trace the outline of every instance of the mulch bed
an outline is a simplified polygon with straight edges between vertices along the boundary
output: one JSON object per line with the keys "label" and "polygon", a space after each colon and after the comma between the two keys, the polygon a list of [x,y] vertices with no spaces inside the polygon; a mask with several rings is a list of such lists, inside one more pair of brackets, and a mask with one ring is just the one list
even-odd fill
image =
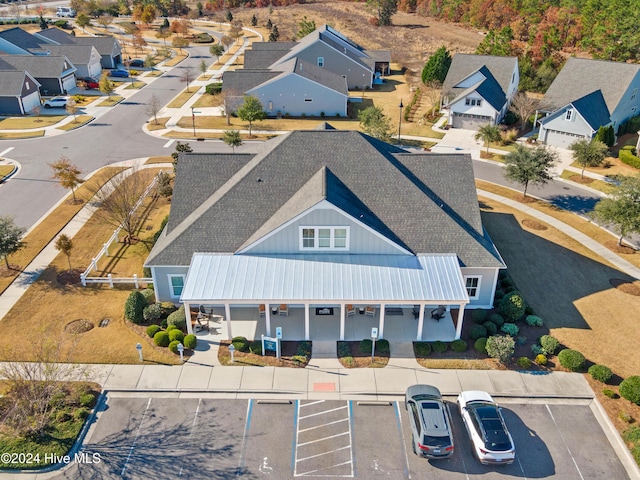
{"label": "mulch bed", "polygon": [[[281,341],[281,359],[276,358],[274,351],[266,351],[264,355],[260,355],[236,350],[234,353],[234,363],[231,363],[231,356],[229,350],[229,346],[231,341],[221,341],[218,352],[218,358],[221,364],[227,366],[267,366],[297,368],[305,368],[308,364],[310,357],[295,357],[299,360],[292,358],[297,355],[299,345],[304,342],[298,341]],[[304,358],[306,358],[306,361],[298,361]]]}
{"label": "mulch bed", "polygon": [[548,227],[544,224],[540,222],[534,220],[528,219],[524,219],[521,223],[526,227],[533,230],[544,231],[548,229]]}
{"label": "mulch bed", "polygon": [[595,180],[589,177],[582,177],[579,175],[573,175],[569,177],[570,181],[581,184],[589,184],[591,183]]}
{"label": "mulch bed", "polygon": [[3,278],[15,276],[19,273],[21,272],[21,267],[18,265],[14,264],[10,264],[10,268],[7,268],[6,264],[3,263],[0,267],[0,277]]}
{"label": "mulch bed", "polygon": [[636,254],[637,250],[634,248],[627,245],[618,245],[617,241],[613,239],[605,242],[604,246],[610,250],[617,254],[621,254],[630,255]]}
{"label": "mulch bed", "polygon": [[342,356],[338,353],[338,359],[344,368],[383,368],[388,364],[389,358],[389,352],[385,353],[381,353],[378,348],[378,341],[376,344],[376,349],[373,361],[372,363],[371,351],[370,349],[366,352],[362,352],[360,345],[360,341],[338,341],[338,352],[340,352],[342,348],[348,348],[349,355]]}
{"label": "mulch bed", "polygon": [[57,275],[57,282],[61,285],[72,285],[80,283],[80,275],[83,271],[80,269],[73,269],[67,270],[62,272]]}
{"label": "mulch bed", "polygon": [[73,334],[80,334],[89,331],[96,326],[91,321],[84,319],[78,319],[70,322],[64,327],[66,333]]}

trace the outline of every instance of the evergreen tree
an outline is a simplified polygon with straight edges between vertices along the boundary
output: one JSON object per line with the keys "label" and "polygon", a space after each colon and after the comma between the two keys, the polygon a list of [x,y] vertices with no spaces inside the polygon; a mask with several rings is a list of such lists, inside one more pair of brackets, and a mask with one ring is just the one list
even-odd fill
{"label": "evergreen tree", "polygon": [[422,73],[422,82],[426,84],[431,81],[437,81],[443,83],[450,67],[452,59],[450,54],[445,46],[441,46],[429,59],[424,66]]}
{"label": "evergreen tree", "polygon": [[232,22],[234,17],[233,16],[231,11],[229,9],[226,14],[226,18],[228,22]]}
{"label": "evergreen tree", "polygon": [[272,42],[276,42],[278,39],[280,34],[276,25],[273,25],[269,37],[269,41]]}

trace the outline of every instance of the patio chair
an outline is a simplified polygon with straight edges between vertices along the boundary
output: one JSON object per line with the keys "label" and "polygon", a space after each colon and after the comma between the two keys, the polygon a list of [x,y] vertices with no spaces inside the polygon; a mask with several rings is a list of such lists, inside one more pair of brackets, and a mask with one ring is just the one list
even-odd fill
{"label": "patio chair", "polygon": [[420,311],[420,305],[414,305],[412,311],[412,313],[414,317],[414,319],[419,319]]}
{"label": "patio chair", "polygon": [[445,317],[446,313],[446,307],[443,305],[439,305],[438,308],[431,311],[431,318],[436,320],[439,321],[440,319]]}
{"label": "patio chair", "polygon": [[375,308],[372,306],[367,306],[365,310],[365,316],[372,316],[372,318],[375,314]]}
{"label": "patio chair", "polygon": [[279,314],[288,316],[288,305],[284,304],[281,304],[279,308]]}
{"label": "patio chair", "polygon": [[262,304],[260,304],[259,307],[259,316],[265,316],[266,314],[266,305]]}
{"label": "patio chair", "polygon": [[355,315],[355,307],[351,304],[347,304],[345,307],[346,315],[349,316]]}

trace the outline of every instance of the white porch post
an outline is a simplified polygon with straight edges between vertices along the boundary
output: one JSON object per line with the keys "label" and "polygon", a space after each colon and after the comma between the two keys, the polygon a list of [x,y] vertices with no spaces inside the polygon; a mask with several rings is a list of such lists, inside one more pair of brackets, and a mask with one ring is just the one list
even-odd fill
{"label": "white porch post", "polygon": [[418,327],[416,339],[418,341],[422,341],[422,335],[424,319],[425,304],[419,304],[420,308],[418,320]]}
{"label": "white porch post", "polygon": [[310,305],[308,304],[304,304],[304,312],[305,318],[304,316],[305,328],[305,340],[310,340],[310,331],[309,333],[310,327],[310,311],[309,313]]}
{"label": "white porch post", "polygon": [[379,331],[379,337],[380,339],[384,338],[384,331],[385,311],[385,304],[381,302],[380,306],[380,310]]}
{"label": "white porch post", "polygon": [[460,306],[458,314],[455,340],[460,339],[463,324],[463,320],[464,310],[465,304],[460,304]]}
{"label": "white porch post", "polygon": [[184,303],[187,331],[188,334],[193,334],[193,331],[191,322],[191,318],[190,305],[186,302]]}
{"label": "white porch post", "polygon": [[344,342],[345,332],[345,317],[346,317],[345,313],[345,309],[344,305],[341,305],[340,312],[340,340]]}
{"label": "white porch post", "polygon": [[227,330],[228,340],[230,340],[234,337],[232,335],[231,320],[230,309],[230,305],[229,303],[225,303],[224,308],[225,306],[225,314],[227,326]]}
{"label": "white porch post", "polygon": [[266,336],[270,337],[271,335],[270,314],[271,314],[270,305],[271,304],[266,303],[265,306],[265,312],[266,332]]}

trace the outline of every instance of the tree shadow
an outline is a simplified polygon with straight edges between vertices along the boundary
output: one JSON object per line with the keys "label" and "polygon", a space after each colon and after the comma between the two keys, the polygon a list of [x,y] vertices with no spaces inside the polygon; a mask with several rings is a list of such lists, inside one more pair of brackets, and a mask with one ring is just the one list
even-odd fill
{"label": "tree shadow", "polygon": [[595,197],[572,195],[554,195],[546,199],[554,205],[566,210],[581,214],[586,214],[591,211],[592,211],[595,205],[599,200],[599,198]]}

